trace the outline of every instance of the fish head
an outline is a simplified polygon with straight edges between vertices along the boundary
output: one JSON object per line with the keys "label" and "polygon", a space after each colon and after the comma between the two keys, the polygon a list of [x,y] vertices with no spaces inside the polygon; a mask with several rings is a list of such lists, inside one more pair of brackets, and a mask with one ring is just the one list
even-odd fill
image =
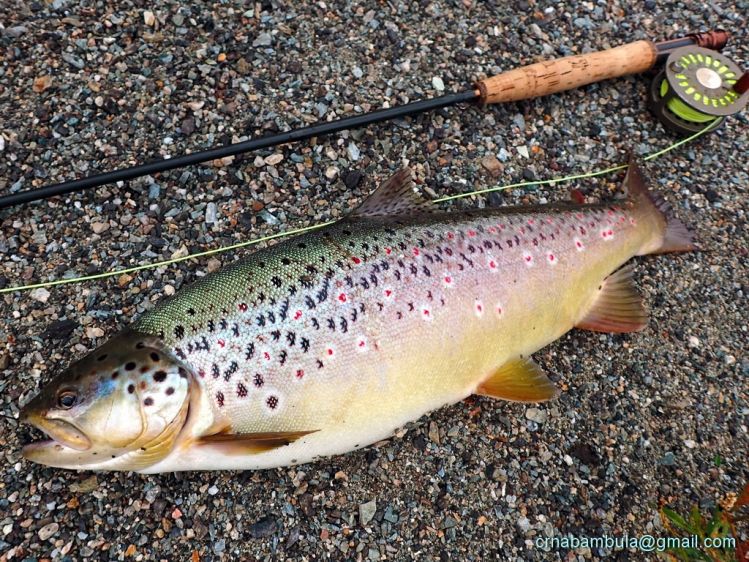
{"label": "fish head", "polygon": [[100,470],[137,470],[158,462],[171,451],[187,418],[192,377],[186,368],[162,347],[158,339],[127,330],[116,336],[84,358],[73,364],[46,385],[21,411],[21,421],[32,425],[51,438],[24,446],[23,455],[28,460],[55,467]]}

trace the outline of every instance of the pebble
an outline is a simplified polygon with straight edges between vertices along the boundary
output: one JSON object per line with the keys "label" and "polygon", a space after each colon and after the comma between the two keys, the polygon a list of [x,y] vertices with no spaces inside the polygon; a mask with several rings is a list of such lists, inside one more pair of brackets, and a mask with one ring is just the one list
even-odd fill
{"label": "pebble", "polygon": [[333,166],[329,166],[325,171],[325,175],[329,180],[333,180],[337,177],[339,173],[339,169],[337,167]]}
{"label": "pebble", "polygon": [[58,533],[59,527],[59,523],[53,522],[44,526],[39,530],[38,535],[41,541],[46,541]]}
{"label": "pebble", "polygon": [[359,149],[355,143],[352,142],[348,144],[347,150],[349,157],[352,161],[358,161],[360,157],[360,153]]}
{"label": "pebble", "polygon": [[257,37],[252,44],[253,47],[270,46],[272,43],[272,36],[267,33],[260,33]]}
{"label": "pebble", "polygon": [[527,409],[525,413],[525,417],[530,420],[535,422],[541,424],[545,422],[547,418],[547,412],[544,410],[532,407]]}
{"label": "pebble", "polygon": [[283,154],[279,153],[276,153],[267,157],[263,161],[266,165],[273,166],[280,164],[284,158]]}
{"label": "pebble", "polygon": [[205,220],[206,224],[215,224],[217,221],[217,207],[215,203],[211,202],[206,205],[205,212]]}
{"label": "pebble", "polygon": [[444,91],[445,87],[443,80],[439,77],[433,77],[432,80],[432,84],[435,90],[439,91],[440,92]]}
{"label": "pebble", "polygon": [[363,73],[362,69],[357,66],[355,66],[352,71],[353,76],[358,79],[362,78],[363,74]]}
{"label": "pebble", "polygon": [[525,145],[517,147],[517,150],[521,157],[526,158],[526,159],[530,157],[529,152],[527,147]]}
{"label": "pebble", "polygon": [[689,336],[688,341],[688,346],[692,348],[696,348],[700,347],[701,343],[699,339],[695,336]]}
{"label": "pebble", "polygon": [[373,519],[375,515],[377,507],[376,500],[372,500],[365,503],[359,505],[359,521],[361,526],[363,527],[369,524]]}
{"label": "pebble", "polygon": [[31,291],[30,295],[33,299],[43,303],[47,303],[51,295],[47,289],[42,287],[43,288],[38,288]]}
{"label": "pebble", "polygon": [[91,224],[91,226],[92,231],[96,234],[100,234],[108,230],[109,230],[110,226],[108,222],[95,222]]}

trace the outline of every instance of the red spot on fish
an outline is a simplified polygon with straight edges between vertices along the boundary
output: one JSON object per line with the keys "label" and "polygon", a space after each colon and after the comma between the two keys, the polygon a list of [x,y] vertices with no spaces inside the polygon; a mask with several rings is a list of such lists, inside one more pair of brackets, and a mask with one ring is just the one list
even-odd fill
{"label": "red spot on fish", "polygon": [[527,225],[533,225],[535,223],[534,219],[528,219],[527,223],[529,224]]}
{"label": "red spot on fish", "polygon": [[499,224],[498,226],[500,230],[505,230],[506,228],[507,227],[503,224]]}
{"label": "red spot on fish", "polygon": [[482,317],[484,310],[482,302],[477,300],[475,303],[475,312],[478,317]]}
{"label": "red spot on fish", "polygon": [[393,291],[389,289],[385,289],[384,293],[386,297],[388,297],[392,296]]}
{"label": "red spot on fish", "polygon": [[547,257],[550,264],[555,265],[557,260],[554,254],[550,253]]}
{"label": "red spot on fish", "polygon": [[334,354],[334,350],[332,348],[328,348],[327,350],[327,354],[328,356],[332,356]]}
{"label": "red spot on fish", "polygon": [[361,259],[353,255],[352,260],[355,264],[359,264],[361,263]]}
{"label": "red spot on fish", "polygon": [[198,370],[199,377],[204,378],[206,374],[204,368],[203,370],[202,368]]}
{"label": "red spot on fish", "polygon": [[548,224],[553,224],[553,219],[550,217],[549,216],[546,220]]}
{"label": "red spot on fish", "polygon": [[301,310],[297,310],[294,315],[294,320],[298,320],[302,318],[303,314]]}
{"label": "red spot on fish", "polygon": [[495,308],[496,312],[498,315],[502,315],[503,311],[502,306],[498,304]]}
{"label": "red spot on fish", "polygon": [[418,248],[414,247],[413,250],[413,255],[415,256],[419,256],[420,252]]}
{"label": "red spot on fish", "polygon": [[385,248],[385,252],[388,256],[389,255],[392,253],[392,249],[390,247],[386,247],[388,248]]}
{"label": "red spot on fish", "polygon": [[497,267],[497,265],[495,261],[490,259],[488,265],[490,269],[496,269]]}
{"label": "red spot on fish", "polygon": [[607,231],[608,236],[613,236],[613,229],[612,231],[611,229]]}
{"label": "red spot on fish", "polygon": [[247,304],[245,303],[240,303],[238,306],[239,310],[242,312],[246,312],[248,308]]}
{"label": "red spot on fish", "polygon": [[217,342],[220,347],[225,347],[225,341],[223,339],[219,339]]}
{"label": "red spot on fish", "polygon": [[303,378],[305,373],[303,369],[297,369],[296,373],[295,375],[297,379],[301,379]]}
{"label": "red spot on fish", "polygon": [[422,310],[422,317],[426,320],[431,320],[432,318],[431,311],[428,307],[424,307]]}
{"label": "red spot on fish", "polygon": [[475,237],[477,233],[473,230],[468,230],[467,233],[468,236],[471,237]]}
{"label": "red spot on fish", "polygon": [[492,226],[491,226],[487,229],[489,233],[496,233],[496,228]]}
{"label": "red spot on fish", "polygon": [[449,286],[450,285],[453,283],[453,280],[451,276],[445,276],[444,279],[444,283]]}
{"label": "red spot on fish", "polygon": [[451,240],[454,239],[455,236],[453,232],[447,232],[447,238]]}
{"label": "red spot on fish", "polygon": [[269,352],[265,351],[266,352],[263,352],[264,359],[267,361],[269,361],[271,360],[271,356]]}
{"label": "red spot on fish", "polygon": [[345,293],[341,293],[338,297],[338,300],[343,303],[344,303],[347,301],[347,297]]}

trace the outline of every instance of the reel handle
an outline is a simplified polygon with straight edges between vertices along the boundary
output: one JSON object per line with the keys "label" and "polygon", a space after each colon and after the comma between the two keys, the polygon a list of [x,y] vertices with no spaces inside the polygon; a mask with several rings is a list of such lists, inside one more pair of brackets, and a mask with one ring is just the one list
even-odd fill
{"label": "reel handle", "polygon": [[644,40],[631,43],[601,51],[540,62],[512,70],[477,82],[475,86],[482,104],[510,102],[544,96],[572,89],[599,81],[647,71],[655,64],[659,52],[654,42]]}

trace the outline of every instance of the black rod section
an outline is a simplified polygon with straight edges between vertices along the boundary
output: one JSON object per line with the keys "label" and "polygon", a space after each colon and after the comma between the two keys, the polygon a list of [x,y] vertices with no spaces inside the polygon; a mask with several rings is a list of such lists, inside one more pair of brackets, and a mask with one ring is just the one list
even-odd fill
{"label": "black rod section", "polygon": [[174,158],[157,160],[143,164],[86,177],[79,179],[0,196],[0,209],[51,197],[88,189],[111,183],[130,180],[138,177],[157,173],[243,153],[331,134],[344,130],[357,128],[380,122],[412,115],[465,102],[475,101],[479,97],[477,91],[472,90],[461,93],[447,95],[363,114],[349,117],[334,121],[314,124],[309,126],[281,133],[184,155]]}

